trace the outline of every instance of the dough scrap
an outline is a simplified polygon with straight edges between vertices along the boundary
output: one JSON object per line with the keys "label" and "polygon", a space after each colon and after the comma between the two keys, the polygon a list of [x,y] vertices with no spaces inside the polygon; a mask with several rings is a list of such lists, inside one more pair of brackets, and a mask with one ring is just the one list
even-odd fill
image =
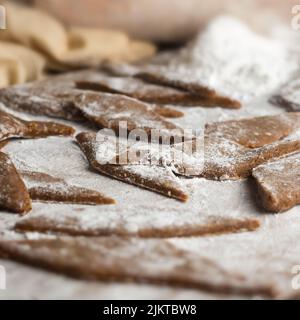
{"label": "dough scrap", "polygon": [[[86,156],[92,168],[99,172],[127,183],[139,186],[159,193],[185,202],[188,200],[188,195],[179,178],[175,175],[170,167],[166,167],[147,165],[119,165],[107,163],[111,160],[110,155],[111,150],[107,149],[108,144],[104,144],[104,152],[108,152],[108,158],[105,158],[105,154],[102,155],[102,151],[97,151],[103,144],[97,140],[97,134],[93,133],[80,133],[76,138],[82,150]],[[113,152],[111,156],[116,156]],[[103,156],[103,158],[98,158]]]}
{"label": "dough scrap", "polygon": [[50,122],[30,121],[26,121],[18,118],[12,115],[0,110],[0,141],[6,140],[10,138],[40,138],[50,136],[69,136],[74,134],[75,130],[71,127],[64,125],[56,123]]}
{"label": "dough scrap", "polygon": [[126,281],[145,282],[153,284],[186,287],[220,293],[231,293],[247,295],[261,295],[272,296],[276,294],[273,287],[267,284],[252,284],[237,272],[230,272],[223,270],[218,264],[210,262],[210,260],[177,248],[165,240],[131,239],[113,237],[99,238],[69,238],[64,238],[16,241],[0,241],[0,252],[3,257],[68,275],[73,277],[91,280],[128,282]]}
{"label": "dough scrap", "polygon": [[8,210],[15,213],[25,214],[31,210],[31,200],[27,189],[24,183],[11,160],[6,154],[0,152],[0,208]]}
{"label": "dough scrap", "polygon": [[185,91],[170,87],[148,83],[140,79],[128,76],[126,77],[110,76],[107,74],[99,72],[91,72],[85,75],[87,76],[79,79],[76,82],[78,88],[83,89],[92,90],[125,95],[136,99],[150,103],[179,105],[186,106],[199,106],[210,107],[217,106],[227,108],[238,108],[239,106],[231,103],[231,101],[225,98],[217,97],[213,98],[207,98],[195,95]]}
{"label": "dough scrap", "polygon": [[[156,105],[149,105],[145,103],[134,100],[125,96],[117,95],[111,99],[111,94],[96,92],[94,93],[89,91],[76,89],[75,81],[82,79],[86,79],[94,71],[82,71],[78,72],[70,73],[23,85],[16,86],[0,90],[0,100],[8,107],[18,111],[27,112],[38,115],[43,115],[70,120],[79,121],[85,120],[84,113],[81,109],[87,110],[83,108],[81,100],[86,96],[90,99],[94,99],[99,105],[99,112],[105,107],[106,101],[111,102],[110,100],[117,101],[119,107],[124,104],[127,108],[140,111],[140,114],[144,114],[149,117],[149,120],[165,121],[159,118],[160,115],[165,117],[176,118],[181,117],[183,113],[173,109]],[[111,111],[117,114],[118,108],[115,112],[113,107]],[[165,125],[171,126],[166,120]],[[79,99],[78,106],[75,102]],[[81,98],[76,99],[79,95]],[[176,128],[173,124],[172,128]],[[152,114],[154,111],[156,115]]]}
{"label": "dough scrap", "polygon": [[82,208],[78,211],[53,206],[45,211],[43,207],[39,207],[35,206],[34,211],[29,216],[18,221],[13,229],[19,232],[35,232],[61,234],[76,236],[96,237],[109,236],[114,235],[147,238],[159,238],[188,237],[214,235],[229,233],[234,233],[257,230],[260,226],[260,221],[255,217],[248,215],[244,217],[237,217],[236,214],[229,212],[223,215],[215,216],[211,214],[200,212],[192,212],[188,208],[183,216],[176,203],[171,210],[154,204],[151,213],[147,214],[143,211],[144,207],[138,207],[123,205],[121,206],[99,207],[96,212],[90,208]]}
{"label": "dough scrap", "polygon": [[300,150],[300,140],[298,135],[293,136],[300,127],[300,113],[285,113],[278,115],[223,122],[208,124],[205,131],[205,166],[203,176],[210,179],[219,179],[224,180],[245,178],[250,176],[253,168],[268,161]]}
{"label": "dough scrap", "polygon": [[0,90],[0,101],[9,108],[17,111],[29,113],[31,114],[76,121],[83,121],[84,118],[79,110],[75,107],[73,102],[75,95],[80,93],[72,89],[73,83],[68,77],[63,77],[60,76],[25,84],[13,86]]}
{"label": "dough scrap", "polygon": [[298,76],[287,84],[281,89],[280,89],[279,93],[273,96],[270,101],[274,104],[277,105],[284,107],[289,111],[300,111],[300,76]]}
{"label": "dough scrap", "polygon": [[254,169],[252,173],[253,176],[256,181],[261,199],[263,207],[270,212],[283,212],[288,210],[295,206],[300,204],[300,153],[291,155],[260,166]]}
{"label": "dough scrap", "polygon": [[31,199],[34,200],[50,202],[58,202],[78,204],[91,205],[95,205],[114,204],[115,202],[113,199],[106,197],[102,194],[94,190],[78,187],[71,185],[67,183],[62,179],[53,177],[45,173],[25,171],[20,171],[20,174],[29,192]]}
{"label": "dough scrap", "polygon": [[158,114],[153,111],[153,107],[134,99],[120,95],[106,93],[90,92],[85,92],[76,97],[74,103],[86,118],[101,128],[106,128],[114,130],[118,135],[120,130],[125,130],[125,133],[129,133],[134,130],[145,132],[149,139],[157,139],[160,141],[163,139],[170,139],[166,141],[174,144],[174,140],[180,142],[193,137],[191,136],[185,136],[184,130],[171,122],[166,120]]}

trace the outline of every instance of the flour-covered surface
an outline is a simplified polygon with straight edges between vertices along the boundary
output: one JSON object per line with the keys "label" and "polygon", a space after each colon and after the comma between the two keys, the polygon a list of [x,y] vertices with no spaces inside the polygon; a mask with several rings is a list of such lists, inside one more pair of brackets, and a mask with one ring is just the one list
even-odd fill
{"label": "flour-covered surface", "polygon": [[[183,224],[193,219],[199,221],[206,216],[228,216],[241,219],[248,217],[261,220],[261,228],[256,231],[204,237],[175,238],[170,240],[176,247],[190,251],[197,257],[207,258],[220,269],[231,274],[241,274],[246,281],[253,284],[263,283],[270,287],[275,288],[280,297],[300,297],[300,290],[293,289],[294,277],[292,267],[300,264],[300,207],[296,206],[282,215],[267,213],[262,209],[256,187],[251,179],[235,181],[213,181],[197,178],[185,179],[184,183],[190,194],[190,202],[181,203],[152,192],[98,174],[91,170],[84,155],[73,138],[67,137],[60,138],[54,137],[45,139],[12,141],[0,150],[9,155],[18,169],[40,172],[64,179],[67,183],[99,191],[116,200],[117,204],[109,215],[120,218],[123,212],[127,218],[126,223],[121,226],[130,229],[139,225],[167,225],[172,221]],[[254,116],[270,115],[284,113],[283,109],[268,102],[271,96],[276,93],[276,87],[287,80],[294,67],[293,59],[286,60],[286,51],[272,41],[267,46],[264,38],[259,40],[251,33],[249,42],[242,38],[249,35],[249,31],[243,28],[236,28],[236,22],[226,20],[230,28],[234,27],[233,32],[226,32],[221,28],[222,35],[231,43],[231,35],[234,39],[234,46],[228,46],[224,51],[224,41],[213,35],[220,34],[218,24],[213,25],[203,36],[212,35],[200,49],[207,53],[203,70],[207,67],[212,79],[204,79],[206,83],[220,90],[224,94],[231,94],[233,89],[235,98],[246,98],[242,108],[238,110],[227,110],[219,108],[205,108],[175,107],[184,113],[185,117],[169,120],[185,129],[203,130],[207,122],[233,120]],[[163,285],[127,284],[77,280],[40,269],[1,259],[0,264],[6,268],[7,278],[7,290],[0,292],[0,298],[20,298],[41,299],[45,298],[144,299],[232,299],[245,297],[238,294],[209,293],[202,290],[179,289]],[[93,223],[86,217],[93,217],[99,213],[97,224],[101,219],[100,214],[105,207],[91,207],[75,205],[63,205],[34,202],[31,217],[48,214],[52,218],[60,213],[68,215],[73,211],[87,227]],[[52,239],[53,235],[37,233],[20,234],[12,230],[16,223],[23,219],[17,215],[0,212],[0,237],[5,240],[44,239]],[[74,126],[78,132],[94,130],[87,126],[58,120],[56,121]],[[47,118],[36,118],[23,114],[15,114],[27,120],[50,120]],[[232,77],[226,86],[221,85],[228,72]],[[220,66],[228,66],[224,75],[220,71]],[[243,55],[253,62],[240,60]],[[242,73],[240,66],[247,66]],[[259,294],[250,298],[262,298]],[[215,281],[213,273],[211,281]],[[232,56],[240,57],[233,60]],[[168,219],[169,213],[173,220]]]}
{"label": "flour-covered surface", "polygon": [[[196,178],[184,180],[191,196],[190,202],[184,203],[163,197],[158,194],[108,178],[91,171],[83,154],[73,138],[59,138],[53,137],[45,139],[13,141],[3,148],[4,152],[8,153],[18,169],[42,172],[65,179],[68,183],[95,190],[104,191],[106,195],[116,200],[117,204],[110,214],[119,217],[125,210],[128,218],[126,227],[137,228],[132,222],[136,219],[137,223],[167,224],[171,223],[167,216],[169,211],[173,221],[183,224],[192,218],[201,221],[201,215],[226,216],[239,218],[250,217],[261,220],[262,230],[231,235],[202,237],[196,237],[185,240],[181,238],[172,240],[177,246],[186,244],[186,249],[193,250],[199,255],[211,255],[222,267],[239,269],[244,275],[257,277],[257,272],[249,272],[249,260],[253,269],[261,270],[268,263],[267,276],[276,280],[278,275],[277,268],[284,270],[285,274],[279,278],[285,286],[284,290],[290,289],[289,294],[298,294],[289,286],[293,275],[289,266],[300,263],[295,252],[296,248],[292,243],[297,243],[300,208],[296,207],[283,215],[267,214],[260,206],[255,187],[250,180],[219,182]],[[187,290],[157,286],[79,281],[7,261],[0,261],[7,269],[7,291],[0,291],[1,297],[32,298],[124,298],[124,291],[129,299],[145,298],[209,298],[224,298],[224,295],[206,293],[201,291]],[[185,117],[176,119],[176,123],[184,128],[203,129],[205,122],[222,121],[232,119],[283,113],[282,109],[267,103],[269,96],[258,99],[238,111],[220,109],[186,108]],[[84,212],[80,219],[85,220],[85,215],[95,216],[99,211],[99,216],[97,221],[101,220],[100,213],[104,207],[93,207],[37,203],[33,203],[32,217],[49,212],[51,217],[60,212],[68,214],[73,211],[79,216]],[[25,236],[4,229],[12,229],[15,223],[21,221],[21,216],[5,213],[0,213],[2,238],[11,239],[21,239]],[[76,125],[77,132],[93,130],[89,127]],[[27,235],[30,240],[46,236],[36,233]],[[256,248],[266,254],[266,262],[263,254],[255,255]],[[225,298],[235,298],[243,296],[225,295]],[[273,256],[280,257],[272,265]],[[131,213],[140,216],[130,219]],[[247,260],[248,248],[252,249]],[[87,225],[92,223],[87,217]],[[150,219],[153,213],[155,219]],[[283,252],[285,260],[281,259]],[[119,214],[117,208],[121,209]]]}
{"label": "flour-covered surface", "polygon": [[202,96],[223,96],[231,98],[233,102],[237,100],[243,103],[277,88],[286,82],[297,69],[298,55],[285,43],[275,38],[267,38],[257,34],[240,21],[224,15],[212,21],[203,32],[186,47],[175,54],[163,54],[158,60],[156,56],[153,60],[153,64],[135,68],[123,68],[123,74],[134,74],[157,83],[170,84],[176,87],[183,88]]}
{"label": "flour-covered surface", "polygon": [[293,80],[289,82],[284,86],[271,98],[271,102],[275,104],[276,105],[284,107],[289,111],[300,111],[300,75],[296,76]]}

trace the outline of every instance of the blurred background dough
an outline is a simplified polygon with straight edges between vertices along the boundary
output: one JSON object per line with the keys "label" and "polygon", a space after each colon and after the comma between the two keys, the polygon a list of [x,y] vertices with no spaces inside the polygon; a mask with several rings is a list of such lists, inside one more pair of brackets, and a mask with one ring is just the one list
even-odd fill
{"label": "blurred background dough", "polygon": [[255,27],[268,27],[269,22],[265,15],[273,15],[280,18],[290,25],[291,15],[291,9],[292,5],[299,4],[299,0],[185,0],[75,0],[34,0],[36,5],[50,12],[60,19],[65,23],[85,26],[111,28],[124,31],[137,38],[159,42],[179,42],[184,41],[192,37],[202,27],[210,20],[217,15],[228,13],[247,21]]}
{"label": "blurred background dough", "polygon": [[23,83],[28,81],[32,81],[41,78],[42,76],[45,65],[45,59],[41,55],[34,51],[28,48],[15,44],[7,42],[0,41],[0,87],[4,87],[10,85]]}

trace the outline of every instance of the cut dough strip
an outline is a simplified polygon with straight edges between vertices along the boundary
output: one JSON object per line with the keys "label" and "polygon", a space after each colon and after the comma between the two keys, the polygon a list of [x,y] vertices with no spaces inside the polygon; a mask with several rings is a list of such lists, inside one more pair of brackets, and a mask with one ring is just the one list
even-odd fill
{"label": "cut dough strip", "polygon": [[[92,168],[101,173],[125,182],[139,186],[182,201],[187,201],[188,197],[185,189],[179,179],[172,171],[171,168],[166,167],[143,165],[119,165],[105,164],[105,159],[100,159],[101,153],[96,150],[101,146],[101,142],[97,141],[97,134],[93,133],[80,133],[76,138],[82,150],[86,156]],[[104,144],[104,153],[107,148],[107,144]]]}
{"label": "cut dough strip", "polygon": [[32,200],[44,201],[49,202],[57,202],[78,204],[91,205],[95,205],[114,204],[115,202],[113,199],[106,197],[102,194],[96,191],[79,187],[73,186],[68,184],[62,179],[53,177],[47,174],[37,172],[21,171],[20,173],[26,185]]}
{"label": "cut dough strip", "polygon": [[278,94],[274,95],[271,99],[271,102],[276,105],[278,105],[284,107],[289,111],[300,111],[300,76],[298,76],[286,85],[280,90]]}
{"label": "cut dough strip", "polygon": [[74,134],[75,130],[71,127],[64,125],[56,123],[50,122],[30,121],[26,121],[18,118],[12,115],[0,110],[0,141],[6,140],[10,138],[40,138],[50,136],[69,136]]}
{"label": "cut dough strip", "polygon": [[70,276],[92,280],[111,281],[123,281],[145,282],[153,284],[167,284],[173,286],[186,287],[220,293],[230,293],[248,295],[259,295],[274,296],[274,289],[271,285],[257,284],[251,284],[237,272],[228,272],[209,260],[180,249],[165,241],[159,240],[146,240],[109,237],[107,238],[64,238],[0,242],[0,252],[3,257],[47,269]]}
{"label": "cut dough strip", "polygon": [[262,202],[263,207],[267,210],[273,212],[283,212],[288,210],[295,206],[300,204],[300,153],[285,157],[269,163],[260,166],[254,169],[252,174],[256,181]]}
{"label": "cut dough strip", "polygon": [[206,126],[205,139],[205,166],[203,176],[210,179],[218,179],[225,180],[245,178],[251,175],[252,169],[271,160],[300,150],[300,141],[299,136],[292,136],[300,127],[300,113],[287,113],[279,115],[248,119],[214,123]]}
{"label": "cut dough strip", "polygon": [[163,86],[156,84],[152,84],[137,78],[129,77],[130,76],[124,77],[110,76],[104,73],[91,71],[81,78],[76,81],[77,87],[81,89],[99,91],[118,94],[122,94],[145,102],[161,104],[168,104],[186,106],[200,106],[209,107],[218,106],[226,108],[238,108],[239,104],[235,105],[228,99],[219,97],[211,98],[207,98],[195,95],[185,91],[170,87]]}
{"label": "cut dough strip", "polygon": [[9,157],[5,153],[0,152],[0,209],[4,209],[16,213],[25,214],[31,210],[31,200],[27,189],[23,181]]}
{"label": "cut dough strip", "polygon": [[[76,78],[82,77],[85,73],[75,73],[69,75],[53,78],[30,84],[4,89],[0,91],[0,100],[6,105],[15,110],[28,112],[39,115],[44,115],[71,120],[80,121],[87,119],[101,128],[109,128],[114,130],[118,135],[121,128],[124,129],[126,133],[135,129],[145,131],[150,139],[154,130],[159,139],[184,140],[184,134],[183,129],[164,119],[160,114],[176,117],[181,116],[181,114],[172,109],[163,108],[147,104],[125,96],[100,92],[94,92],[75,89],[75,82]],[[121,126],[121,122],[126,124],[127,129]]]}
{"label": "cut dough strip", "polygon": [[187,209],[184,215],[175,206],[170,210],[166,210],[161,207],[153,206],[150,214],[146,214],[142,207],[127,206],[123,204],[122,207],[115,206],[111,207],[99,207],[96,212],[90,208],[81,209],[79,213],[68,208],[54,207],[48,208],[46,212],[42,207],[34,206],[34,212],[27,217],[18,221],[15,226],[15,230],[22,232],[34,232],[62,234],[77,236],[95,237],[116,235],[121,236],[133,236],[145,238],[161,238],[202,236],[258,230],[260,223],[255,217],[247,216],[243,218],[229,212],[223,215],[217,216],[203,212],[197,212]]}

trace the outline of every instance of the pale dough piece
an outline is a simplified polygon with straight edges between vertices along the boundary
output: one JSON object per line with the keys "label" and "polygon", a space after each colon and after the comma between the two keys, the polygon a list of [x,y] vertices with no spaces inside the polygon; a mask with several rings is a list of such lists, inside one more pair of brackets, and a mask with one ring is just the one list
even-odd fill
{"label": "pale dough piece", "polygon": [[98,66],[105,61],[111,62],[128,61],[134,61],[153,56],[156,50],[154,46],[149,43],[137,42],[132,42],[126,34],[117,31],[98,29],[73,27],[68,32],[70,48],[65,54],[58,59],[60,63],[72,66]]}
{"label": "pale dough piece", "polygon": [[164,240],[148,240],[108,237],[106,238],[65,238],[13,241],[0,241],[0,253],[2,257],[44,268],[78,278],[106,281],[123,281],[145,282],[160,285],[166,285],[197,289],[220,293],[230,293],[241,294],[246,296],[259,295],[274,296],[276,292],[272,286],[262,283],[250,283],[237,272],[226,272],[219,265],[199,255],[191,254],[184,250],[179,249]]}
{"label": "pale dough piece", "polygon": [[37,53],[32,50],[22,46],[16,44],[5,42],[0,41],[0,62],[3,67],[2,68],[1,76],[3,80],[1,82],[3,87],[10,85],[23,83],[27,81],[32,81],[41,78],[45,65],[45,61],[43,57]]}
{"label": "pale dough piece", "polygon": [[285,157],[258,167],[253,170],[252,174],[256,181],[263,206],[266,210],[273,212],[284,212],[299,204],[300,204],[300,153]]}
{"label": "pale dough piece", "polygon": [[15,4],[11,2],[5,2],[5,6],[7,10],[8,22],[8,27],[5,31],[0,33],[0,40],[2,37],[6,40],[14,41],[37,50],[50,57],[59,57],[65,54],[68,49],[68,37],[63,25],[46,13],[42,11]]}

